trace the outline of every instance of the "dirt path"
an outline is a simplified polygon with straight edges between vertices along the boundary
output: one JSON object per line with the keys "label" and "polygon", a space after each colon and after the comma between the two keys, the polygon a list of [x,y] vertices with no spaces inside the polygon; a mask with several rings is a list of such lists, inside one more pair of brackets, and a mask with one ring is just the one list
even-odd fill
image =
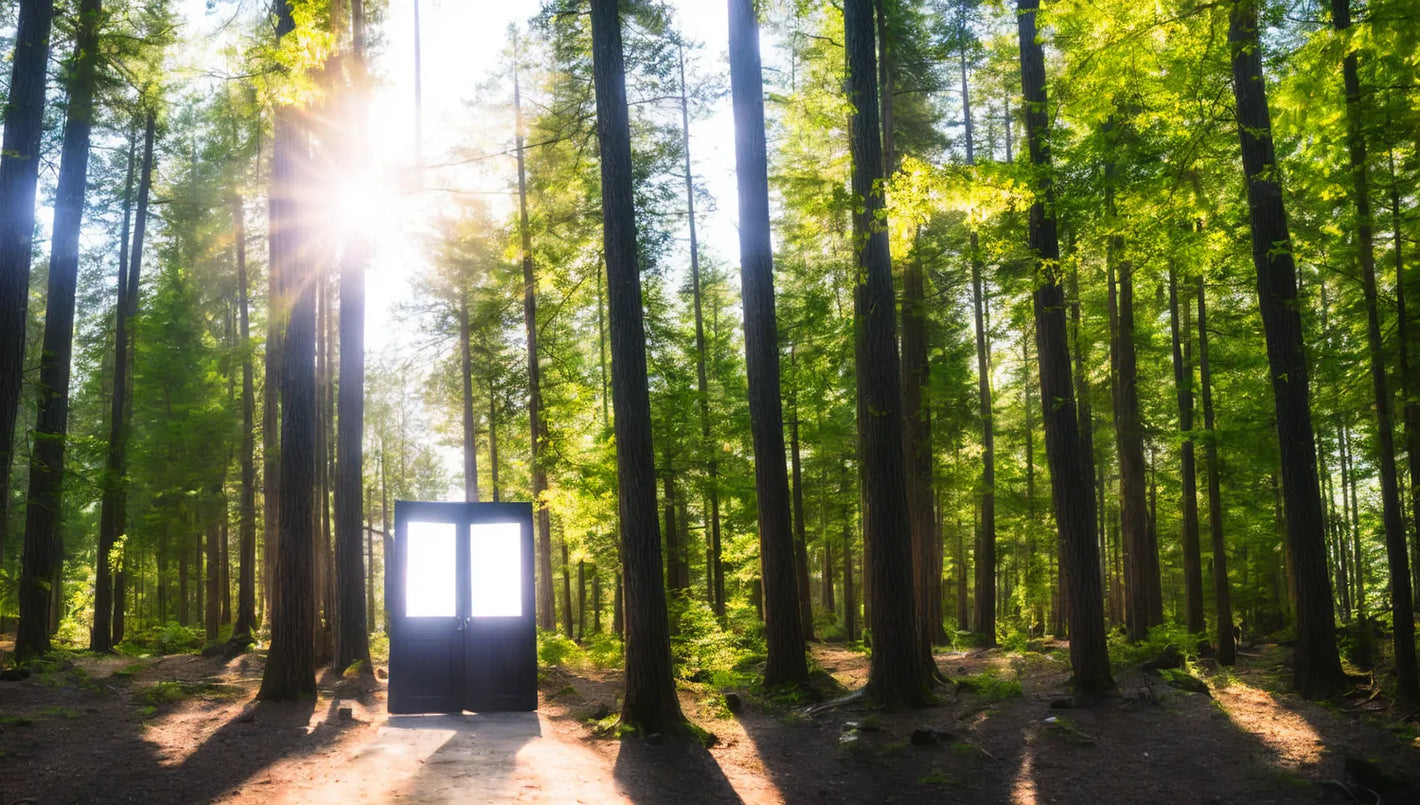
{"label": "dirt path", "polygon": [[[372,691],[328,674],[316,703],[276,706],[250,703],[260,676],[261,656],[249,655],[227,662],[188,655],[145,660],[83,656],[19,682],[0,682],[0,802],[208,802],[257,803],[440,802],[746,802],[753,803],[950,801],[1028,803],[1354,803],[1325,780],[1344,778],[1346,758],[1367,758],[1392,771],[1420,771],[1420,745],[1399,725],[1363,695],[1329,708],[1272,692],[1280,653],[1254,656],[1237,673],[1208,676],[1209,694],[1185,693],[1137,672],[1121,673],[1119,694],[1087,709],[1059,709],[1069,671],[1062,651],[1018,655],[997,651],[939,654],[942,670],[967,684],[950,687],[938,707],[894,714],[839,708],[818,714],[746,695],[732,715],[720,690],[691,685],[681,693],[686,714],[716,737],[709,749],[690,739],[599,738],[593,726],[614,710],[620,683],[617,673],[546,668],[538,713],[388,717],[382,684]],[[838,681],[856,687],[867,675],[864,655],[841,647],[815,647],[815,661]],[[1387,803],[1420,800],[1413,792],[1385,797]]]}

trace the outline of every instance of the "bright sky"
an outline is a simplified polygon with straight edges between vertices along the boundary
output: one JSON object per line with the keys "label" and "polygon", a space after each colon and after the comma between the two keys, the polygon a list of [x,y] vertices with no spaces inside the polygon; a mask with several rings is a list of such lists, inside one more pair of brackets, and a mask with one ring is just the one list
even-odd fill
{"label": "bright sky", "polygon": [[[423,159],[427,165],[448,161],[460,146],[486,153],[512,147],[511,120],[503,110],[490,114],[471,104],[476,96],[501,105],[511,101],[511,83],[505,78],[489,81],[506,72],[507,26],[515,24],[525,31],[526,21],[540,10],[539,0],[419,0],[423,97]],[[427,266],[422,241],[432,222],[453,208],[459,196],[478,196],[500,215],[509,212],[516,175],[512,158],[490,160],[478,174],[426,175],[426,191],[388,205],[374,200],[382,224],[370,278],[371,294],[367,323],[367,342],[373,353],[410,333],[393,320],[393,305],[408,299],[410,280]],[[415,142],[414,41],[414,0],[391,0],[382,30],[383,46],[372,67],[382,81],[371,114],[371,132],[375,153],[386,171],[408,166]],[[737,258],[732,114],[727,96],[692,122],[692,153],[697,179],[715,200],[709,210],[697,210],[702,249],[731,262]],[[676,0],[681,28],[705,44],[700,56],[701,70],[726,75],[727,5],[713,0]]]}

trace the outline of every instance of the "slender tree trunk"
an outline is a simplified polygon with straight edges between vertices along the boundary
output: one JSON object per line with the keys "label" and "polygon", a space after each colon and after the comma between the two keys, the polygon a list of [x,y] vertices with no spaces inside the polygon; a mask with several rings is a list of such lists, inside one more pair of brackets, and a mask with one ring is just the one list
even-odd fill
{"label": "slender tree trunk", "polygon": [[501,496],[499,477],[498,438],[498,409],[494,374],[491,368],[487,380],[487,390],[489,399],[488,418],[489,468],[490,472],[491,498],[493,502],[500,502]]}
{"label": "slender tree trunk", "polygon": [[1054,212],[1043,50],[1036,31],[1037,0],[1017,0],[1018,24],[1026,124],[1036,195],[1029,214],[1029,244],[1036,257],[1034,305],[1047,450],[1057,524],[1064,543],[1067,584],[1071,659],[1076,690],[1097,693],[1113,686],[1107,654],[1099,577],[1099,558],[1094,523],[1092,490],[1086,486],[1070,371],[1063,288],[1058,273],[1059,251]]}
{"label": "slender tree trunk", "polygon": [[[801,626],[805,640],[814,640],[813,627],[814,619],[811,598],[804,505],[801,450],[799,436],[799,421],[796,384],[791,390],[790,452],[791,463],[793,519],[795,559]],[[791,367],[795,361],[795,348],[790,346]]]}
{"label": "slender tree trunk", "polygon": [[20,3],[3,124],[3,143],[0,147],[0,569],[9,535],[13,440],[21,399],[35,215],[35,197],[40,158],[51,27],[54,0],[24,0]]}
{"label": "slender tree trunk", "polygon": [[240,459],[241,471],[237,616],[230,643],[234,648],[251,644],[255,627],[256,521],[255,490],[255,439],[254,428],[255,390],[249,315],[249,290],[246,257],[246,238],[244,202],[241,196],[235,196],[232,201],[235,232],[239,299],[239,332],[242,367],[242,439]]}
{"label": "slender tree trunk", "polygon": [[[1150,599],[1153,580],[1150,573],[1145,469],[1137,387],[1137,367],[1134,332],[1132,263],[1121,259],[1124,246],[1123,237],[1111,236],[1106,250],[1112,276],[1117,265],[1117,291],[1111,286],[1112,331],[1114,364],[1113,389],[1117,452],[1119,456],[1121,523],[1126,550],[1126,598],[1129,614],[1127,620],[1129,641],[1135,642],[1145,639],[1152,622]],[[1112,161],[1106,163],[1106,209],[1111,218],[1115,213],[1114,190],[1115,168]]]}
{"label": "slender tree trunk", "polygon": [[528,212],[522,112],[519,79],[519,51],[514,40],[514,62],[515,148],[518,174],[520,247],[524,286],[524,324],[526,333],[529,377],[529,416],[531,436],[532,490],[536,513],[538,578],[542,581],[538,589],[538,626],[551,631],[555,620],[551,549],[550,516],[543,499],[547,486],[546,466],[540,453],[547,436],[542,414],[536,307],[536,287]]}
{"label": "slender tree trunk", "polygon": [[750,0],[729,0],[729,46],[735,131],[745,343],[750,415],[754,447],[756,492],[768,657],[765,670],[765,684],[807,683],[808,672],[804,654],[804,633],[798,591],[789,484],[784,458],[783,418],[772,268],[766,149],[758,23]]}
{"label": "slender tree trunk", "polygon": [[[221,497],[222,492],[220,482],[207,490],[205,534],[205,557],[198,551],[199,557],[204,558],[205,574],[198,577],[205,581],[205,594],[201,595],[205,604],[204,615],[205,636],[208,642],[217,640],[220,628],[220,609],[221,553],[220,549],[221,525],[218,514],[225,511],[225,505]],[[199,586],[200,593],[204,592]]]}
{"label": "slender tree trunk", "polygon": [[[15,643],[16,658],[22,660],[49,652],[49,624],[55,612],[50,603],[64,555],[59,527],[67,429],[74,316],[82,219],[84,210],[98,57],[97,50],[102,11],[99,0],[81,0],[78,7],[76,41],[67,76],[68,102],[55,202],[44,337],[39,370],[39,402],[34,437],[19,593],[20,614]],[[8,467],[8,456],[0,458]],[[6,209],[4,216],[15,214]]]}
{"label": "slender tree trunk", "polygon": [[873,18],[869,0],[845,0],[844,17],[849,96],[854,105],[851,136],[853,160],[852,192],[864,204],[854,212],[855,258],[859,278],[855,293],[855,357],[860,450],[866,471],[867,563],[871,570],[871,623],[874,643],[866,694],[883,705],[924,703],[930,698],[929,673],[936,671],[929,649],[920,640],[916,614],[910,517],[908,512],[906,462],[903,450],[902,385],[896,335],[894,295],[887,233],[882,224],[884,164],[879,118]]}
{"label": "slender tree trunk", "polygon": [[[150,110],[145,127],[144,158],[134,219],[124,300],[124,308],[130,321],[135,320],[138,312],[139,284],[146,233],[147,214],[152,185],[153,163],[152,155],[156,117]],[[125,631],[125,580],[128,564],[126,544],[117,561],[118,567],[114,574],[113,595],[112,645],[116,645],[122,641]],[[133,337],[130,335],[127,353],[127,386],[124,393],[132,399],[134,368]],[[126,487],[121,487],[117,501],[122,508],[116,513],[115,522],[121,525],[126,524]],[[131,421],[131,406],[128,415]]]}
{"label": "slender tree trunk", "polygon": [[1417,365],[1411,355],[1414,345],[1411,338],[1404,285],[1406,281],[1402,248],[1401,190],[1395,175],[1393,150],[1388,152],[1390,167],[1390,194],[1393,252],[1395,264],[1395,283],[1399,363],[1400,396],[1402,401],[1405,432],[1412,525],[1412,593],[1415,597],[1414,609],[1420,612],[1420,380],[1413,372]]}
{"label": "slender tree trunk", "polygon": [[466,286],[460,289],[459,307],[457,311],[459,332],[460,369],[461,389],[464,498],[466,502],[479,502],[479,496],[477,462],[476,423],[474,416],[472,394],[472,352],[468,290]]}
{"label": "slender tree trunk", "polygon": [[617,453],[618,497],[624,579],[628,606],[623,723],[649,733],[679,730],[684,721],[674,689],[660,541],[656,512],[655,473],[640,280],[637,256],[629,121],[617,0],[591,0],[593,68],[601,159],[601,186],[612,358],[612,385]]}
{"label": "slender tree trunk", "polygon": [[[856,641],[858,637],[857,607],[853,579],[853,554],[852,545],[853,533],[851,519],[845,510],[843,520],[842,544],[843,548],[843,591],[845,631],[848,642]],[[840,490],[846,493],[846,483]]]}
{"label": "slender tree trunk", "polygon": [[[1084,369],[1089,355],[1088,344],[1080,337],[1083,326],[1078,273],[1077,267],[1072,263],[1070,284],[1072,330],[1071,334],[1074,350],[1074,385],[1078,400],[1078,425],[1082,447],[1083,471],[1092,494],[1095,489],[1097,472],[1094,449],[1094,423],[1090,389]],[[1062,637],[1068,635],[1068,582],[1065,571],[1063,534],[1057,537],[1058,587],[1059,611],[1057,615],[1058,628],[1055,635]],[[1097,511],[1095,519],[1098,528],[1099,519]],[[1103,591],[1103,577],[1101,573],[1101,583]]]}
{"label": "slender tree trunk", "polygon": [[1220,460],[1217,447],[1217,434],[1212,396],[1204,277],[1200,273],[1196,280],[1200,383],[1206,436],[1204,453],[1207,469],[1207,488],[1209,511],[1209,520],[1213,557],[1215,598],[1215,614],[1217,626],[1217,658],[1220,665],[1229,666],[1236,662],[1236,647],[1229,587],[1226,544],[1224,538],[1220,476]]}
{"label": "slender tree trunk", "polygon": [[[269,237],[272,269],[282,278],[281,318],[285,323],[285,335],[281,347],[281,433],[279,515],[282,531],[278,542],[271,614],[271,642],[258,699],[276,701],[316,696],[314,668],[315,603],[311,589],[315,543],[315,517],[316,429],[317,425],[314,365],[316,340],[315,291],[297,189],[301,186],[307,157],[306,135],[297,110],[285,104],[275,110]],[[278,38],[294,30],[290,0],[278,0],[276,30]]]}
{"label": "slender tree trunk", "polygon": [[[334,494],[335,524],[335,589],[334,668],[340,671],[359,661],[371,672],[363,584],[365,576],[361,553],[365,368],[364,364],[365,276],[368,251],[362,222],[353,222],[348,234],[340,268],[340,356],[337,423],[337,461]],[[348,90],[350,143],[347,154],[355,169],[368,158],[365,129],[366,107],[364,0],[351,0],[354,38],[354,87]]]}
{"label": "slender tree trunk", "polygon": [[569,638],[575,638],[574,626],[573,603],[570,578],[571,568],[568,545],[564,533],[559,540],[562,564],[563,620],[563,632]]}
{"label": "slender tree trunk", "polygon": [[1254,264],[1257,272],[1259,303],[1264,326],[1275,401],[1286,514],[1285,526],[1294,574],[1297,642],[1293,681],[1297,692],[1306,697],[1325,696],[1345,684],[1336,646],[1330,583],[1327,575],[1315,446],[1294,263],[1272,141],[1270,120],[1262,71],[1256,0],[1232,0],[1229,37],[1231,47],[1233,87],[1237,107],[1240,141],[1250,209]]}
{"label": "slender tree trunk", "polygon": [[[126,295],[128,284],[131,208],[136,162],[137,131],[136,126],[130,135],[124,195],[124,215],[120,235],[119,269],[115,305],[115,354],[109,440],[102,498],[95,582],[94,611],[90,639],[90,651],[107,652],[113,648],[112,631],[112,554],[114,546],[124,526],[126,515],[119,506],[120,488],[124,481],[124,467],[126,454],[127,418],[129,320]],[[0,529],[0,568],[3,568],[3,529]]]}
{"label": "slender tree trunk", "polygon": [[[1370,198],[1365,135],[1357,52],[1352,48],[1343,59],[1343,74],[1346,96],[1347,136],[1352,177],[1351,193],[1357,214],[1357,241],[1367,315],[1367,337],[1375,402],[1383,518],[1389,573],[1398,694],[1401,699],[1413,703],[1420,699],[1420,677],[1417,673],[1414,636],[1413,602],[1408,551],[1402,514],[1396,464],[1392,401],[1387,384],[1384,341],[1381,333],[1376,285],[1373,234],[1374,224]],[[1345,32],[1351,25],[1349,0],[1332,0],[1332,22],[1336,31]]]}
{"label": "slender tree trunk", "polygon": [[1192,386],[1191,340],[1185,342],[1189,328],[1187,322],[1180,324],[1180,310],[1177,278],[1174,269],[1170,266],[1169,283],[1170,322],[1174,372],[1179,415],[1179,428],[1182,435],[1181,458],[1183,550],[1186,606],[1186,627],[1191,634],[1202,634],[1206,628],[1204,616],[1203,595],[1193,432],[1194,406]]}
{"label": "slender tree trunk", "polygon": [[707,575],[712,606],[717,616],[724,617],[725,609],[722,583],[716,585],[716,579],[722,579],[721,556],[721,534],[719,509],[718,462],[712,438],[706,365],[708,355],[703,325],[702,292],[693,178],[690,149],[688,87],[686,83],[683,45],[678,45],[680,97],[686,199],[689,225],[691,280],[697,356],[697,393],[701,430],[701,436],[707,471],[706,490],[709,502],[706,530],[709,541],[707,556],[710,566]]}
{"label": "slender tree trunk", "polygon": [[[977,361],[979,413],[982,442],[982,471],[978,504],[980,512],[976,539],[975,576],[975,630],[984,637],[986,646],[996,646],[995,576],[996,567],[995,468],[994,429],[989,357],[990,351],[989,334],[986,330],[984,313],[986,301],[982,262],[977,231],[972,227],[969,248]],[[964,46],[960,55],[962,101],[964,120],[967,165],[974,165],[974,131],[971,114],[966,50]],[[964,610],[959,616],[959,628],[966,629]],[[959,604],[964,604],[964,591],[959,597]]]}

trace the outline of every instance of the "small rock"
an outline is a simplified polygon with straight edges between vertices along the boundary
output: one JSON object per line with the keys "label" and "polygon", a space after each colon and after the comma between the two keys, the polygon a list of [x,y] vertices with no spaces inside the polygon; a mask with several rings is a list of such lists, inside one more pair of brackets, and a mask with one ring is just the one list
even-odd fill
{"label": "small rock", "polygon": [[739,713],[743,705],[742,697],[737,692],[730,692],[725,694],[725,700],[726,708],[732,713]]}
{"label": "small rock", "polygon": [[664,744],[664,736],[660,733],[650,733],[645,736],[646,743],[650,745],[657,746]]}
{"label": "small rock", "polygon": [[859,732],[855,729],[851,729],[843,731],[838,740],[839,745],[846,748],[856,746],[860,741],[861,737]]}
{"label": "small rock", "polygon": [[911,744],[919,746],[924,746],[942,743],[952,740],[955,737],[949,732],[930,727],[918,727],[911,733]]}
{"label": "small rock", "polygon": [[383,668],[376,668],[375,672],[375,676],[377,679],[384,680],[388,679],[388,672]]}

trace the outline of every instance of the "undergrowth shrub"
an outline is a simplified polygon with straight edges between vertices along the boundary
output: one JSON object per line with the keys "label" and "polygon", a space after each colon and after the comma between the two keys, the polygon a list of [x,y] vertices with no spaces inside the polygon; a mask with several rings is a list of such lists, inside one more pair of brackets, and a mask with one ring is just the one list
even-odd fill
{"label": "undergrowth shrub", "polygon": [[727,613],[727,624],[723,627],[707,602],[680,596],[670,602],[670,613],[674,626],[671,641],[677,679],[694,682],[709,682],[719,686],[736,686],[750,683],[756,675],[753,668],[762,661],[765,649],[762,626],[752,610],[738,609]]}
{"label": "undergrowth shrub", "polygon": [[121,650],[131,654],[166,654],[189,653],[199,651],[206,643],[204,630],[199,627],[189,627],[170,621],[162,625],[151,625],[129,633],[120,646]]}

